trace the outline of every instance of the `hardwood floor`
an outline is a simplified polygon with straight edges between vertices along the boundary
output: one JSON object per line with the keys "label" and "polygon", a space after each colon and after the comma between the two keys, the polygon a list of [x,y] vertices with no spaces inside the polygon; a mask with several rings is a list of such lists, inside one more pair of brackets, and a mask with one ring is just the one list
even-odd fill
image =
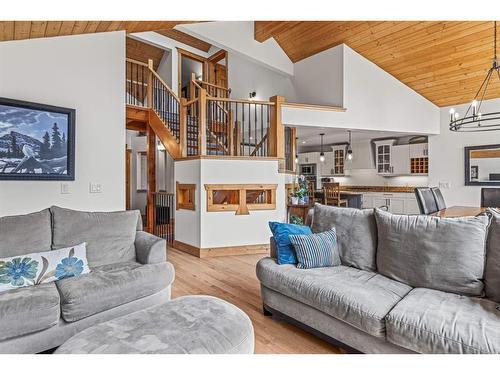
{"label": "hardwood floor", "polygon": [[255,266],[258,260],[266,255],[261,254],[217,257],[201,259],[169,247],[168,252],[168,260],[174,264],[176,273],[172,291],[172,298],[184,295],[202,294],[215,296],[223,299],[237,306],[247,313],[253,322],[255,333],[255,353],[286,354],[329,353],[343,353],[342,349],[333,346],[289,324],[276,321],[269,317],[263,315],[260,293],[260,285],[255,274]]}

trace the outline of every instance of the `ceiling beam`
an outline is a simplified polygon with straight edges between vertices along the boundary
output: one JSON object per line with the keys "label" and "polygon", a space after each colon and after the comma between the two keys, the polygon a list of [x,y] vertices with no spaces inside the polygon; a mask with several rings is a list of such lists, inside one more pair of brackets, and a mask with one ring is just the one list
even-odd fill
{"label": "ceiling beam", "polygon": [[211,44],[190,35],[178,30],[172,29],[162,30],[155,31],[158,33],[167,37],[188,45],[192,47],[205,52],[209,51],[212,45]]}

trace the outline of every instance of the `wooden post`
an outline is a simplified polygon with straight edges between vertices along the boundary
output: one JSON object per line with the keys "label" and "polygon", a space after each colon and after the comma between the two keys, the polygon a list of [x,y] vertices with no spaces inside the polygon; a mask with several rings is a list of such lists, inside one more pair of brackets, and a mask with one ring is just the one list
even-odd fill
{"label": "wooden post", "polygon": [[180,136],[179,134],[180,139],[179,146],[180,150],[179,154],[182,158],[187,156],[187,105],[186,107],[187,99],[185,98],[180,98],[179,111],[179,116]]}
{"label": "wooden post", "polygon": [[151,126],[148,126],[147,131],[147,167],[148,171],[147,196],[147,225],[149,233],[153,233],[155,225],[155,209],[154,194],[156,191],[156,135]]}
{"label": "wooden post", "polygon": [[240,156],[241,150],[241,145],[242,137],[241,130],[241,126],[239,121],[237,121],[235,122],[236,132],[236,137],[235,154],[236,156]]}
{"label": "wooden post", "polygon": [[274,103],[274,107],[271,111],[270,127],[269,132],[269,156],[284,160],[285,156],[284,139],[285,138],[284,131],[284,127],[281,121],[281,105],[285,100],[285,98],[281,96],[272,96],[269,100]]}
{"label": "wooden post", "polygon": [[148,59],[148,73],[147,100],[147,107],[149,108],[153,108],[153,73],[152,73],[154,69],[153,61],[152,59]]}
{"label": "wooden post", "polygon": [[291,142],[291,154],[292,172],[296,172],[297,170],[297,166],[295,160],[297,153],[297,138],[296,133],[297,135],[297,129],[294,127],[291,128],[291,136],[290,134]]}
{"label": "wooden post", "polygon": [[235,127],[234,120],[234,114],[233,110],[229,109],[229,113],[228,116],[229,120],[228,124],[229,128],[227,129],[228,133],[228,137],[229,141],[228,140],[229,155],[232,156],[235,154],[234,139],[234,125]]}
{"label": "wooden post", "polygon": [[205,89],[200,89],[199,101],[198,102],[199,107],[198,114],[198,145],[199,155],[207,155],[207,118],[206,114],[207,102],[207,93]]}

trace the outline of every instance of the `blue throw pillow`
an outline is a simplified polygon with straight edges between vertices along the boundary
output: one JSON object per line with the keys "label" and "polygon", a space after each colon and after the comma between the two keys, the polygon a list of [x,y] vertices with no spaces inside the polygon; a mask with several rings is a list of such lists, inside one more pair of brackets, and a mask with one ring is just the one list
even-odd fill
{"label": "blue throw pillow", "polygon": [[337,238],[335,229],[320,233],[305,235],[290,235],[290,240],[295,250],[298,262],[297,264],[297,268],[304,269],[337,266],[341,264],[339,253],[337,246]]}
{"label": "blue throw pillow", "polygon": [[276,243],[276,247],[277,257],[278,264],[296,264],[297,260],[294,250],[289,238],[290,234],[312,234],[310,227],[293,224],[282,223],[276,222],[269,222],[269,226],[273,234]]}

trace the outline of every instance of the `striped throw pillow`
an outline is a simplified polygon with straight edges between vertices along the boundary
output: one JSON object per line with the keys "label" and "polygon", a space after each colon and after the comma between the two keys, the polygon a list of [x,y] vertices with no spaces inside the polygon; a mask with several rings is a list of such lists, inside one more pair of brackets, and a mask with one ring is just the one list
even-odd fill
{"label": "striped throw pillow", "polygon": [[337,247],[337,237],[335,229],[324,232],[306,235],[290,235],[289,238],[295,250],[298,262],[297,268],[304,269],[337,266],[341,264],[339,253]]}

